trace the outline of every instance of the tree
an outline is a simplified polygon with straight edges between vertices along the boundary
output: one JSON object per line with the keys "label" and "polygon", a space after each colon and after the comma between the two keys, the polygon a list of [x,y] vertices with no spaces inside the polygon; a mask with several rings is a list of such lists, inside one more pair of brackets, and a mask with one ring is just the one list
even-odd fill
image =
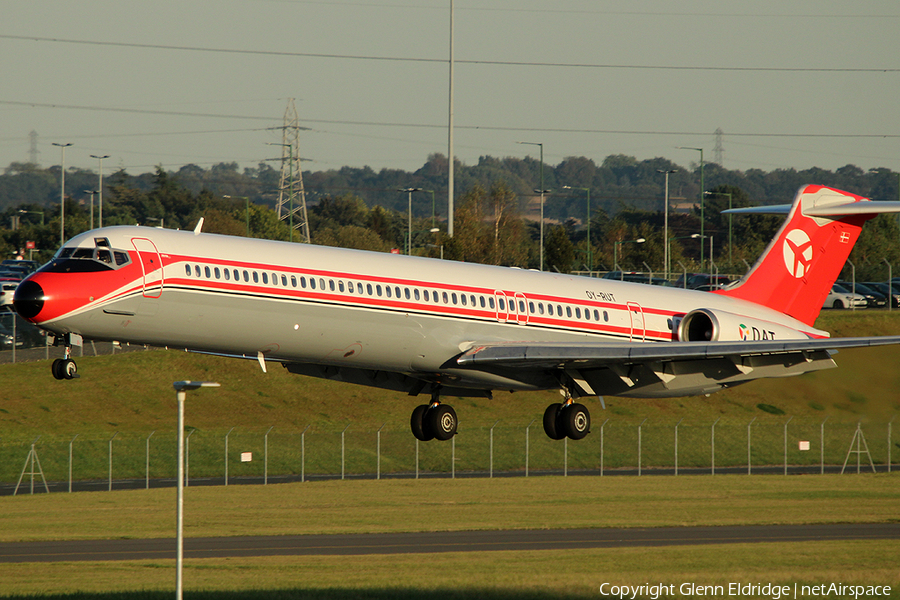
{"label": "tree", "polygon": [[575,249],[570,239],[566,227],[562,225],[558,225],[550,228],[550,232],[545,241],[544,247],[545,255],[545,264],[550,268],[564,273],[570,271],[575,259]]}

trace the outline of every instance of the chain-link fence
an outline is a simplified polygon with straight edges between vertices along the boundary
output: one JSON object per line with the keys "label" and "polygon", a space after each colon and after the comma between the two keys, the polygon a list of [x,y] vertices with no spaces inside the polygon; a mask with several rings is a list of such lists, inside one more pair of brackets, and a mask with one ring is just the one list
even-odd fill
{"label": "chain-link fence", "polygon": [[[784,417],[780,420],[758,418],[744,423],[721,420],[711,423],[659,423],[609,419],[593,423],[592,434],[580,442],[548,440],[537,419],[528,428],[496,424],[492,427],[464,427],[452,441],[420,443],[406,430],[392,428],[327,430],[309,427],[304,431],[282,431],[277,426],[263,429],[232,428],[226,431],[187,430],[186,435],[187,485],[250,483],[328,478],[392,477],[521,476],[544,474],[635,475],[705,473],[803,473],[892,471],[900,449],[892,423],[841,423]],[[141,433],[118,433],[108,438],[74,434],[70,437],[42,436],[32,439],[0,439],[0,493],[12,493],[18,483],[19,491],[44,490],[44,481],[53,482],[53,489],[104,489],[174,485],[176,466],[176,435],[173,429]]]}

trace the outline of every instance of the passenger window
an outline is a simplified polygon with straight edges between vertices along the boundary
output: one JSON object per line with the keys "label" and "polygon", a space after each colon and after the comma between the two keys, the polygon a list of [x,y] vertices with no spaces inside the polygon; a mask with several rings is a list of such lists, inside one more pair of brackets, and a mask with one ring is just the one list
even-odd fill
{"label": "passenger window", "polygon": [[411,296],[410,295],[410,290],[407,286],[407,288],[404,288],[404,291],[405,297],[408,301],[409,300]]}
{"label": "passenger window", "polygon": [[[262,274],[262,280],[263,284],[268,284],[268,274],[264,272]],[[254,281],[256,281],[256,275],[254,272]]]}
{"label": "passenger window", "polygon": [[603,318],[604,322],[608,322],[609,321],[609,317],[608,312],[604,310],[603,313]]}
{"label": "passenger window", "polygon": [[556,308],[557,308],[557,315],[561,317],[563,316],[562,306],[558,304]]}
{"label": "passenger window", "polygon": [[599,322],[600,319],[598,310],[594,309],[593,312],[594,316],[594,320]]}
{"label": "passenger window", "polygon": [[572,311],[571,306],[567,306],[566,309],[566,316],[569,318],[573,317],[572,316]]}
{"label": "passenger window", "polygon": [[532,314],[536,313],[535,312],[535,306],[533,302],[529,302],[529,312]]}
{"label": "passenger window", "polygon": [[576,318],[580,319],[581,317],[581,311],[580,307],[576,307],[575,310],[575,312]]}
{"label": "passenger window", "polygon": [[414,299],[417,301],[421,300],[420,299],[420,293],[418,289],[414,289]]}
{"label": "passenger window", "polygon": [[488,298],[489,306],[492,310],[493,309],[495,308],[495,304],[493,296]]}
{"label": "passenger window", "polygon": [[[452,292],[451,297],[452,304],[456,305],[457,303],[457,294]],[[446,299],[445,302],[446,304]]]}
{"label": "passenger window", "polygon": [[461,294],[460,297],[461,302],[463,306],[466,306],[467,304],[467,298],[465,294]]}
{"label": "passenger window", "polygon": [[325,290],[325,280],[322,278],[321,277],[319,281],[320,285],[320,289]]}
{"label": "passenger window", "polygon": [[214,270],[215,277],[216,279],[220,279],[221,277],[221,273],[219,268],[217,266]]}
{"label": "passenger window", "polygon": [[540,315],[543,315],[544,313],[544,308],[542,303],[538,303],[538,311]]}
{"label": "passenger window", "polygon": [[367,293],[370,297],[373,293],[372,285],[367,283],[366,287]]}
{"label": "passenger window", "polygon": [[205,266],[204,269],[205,276],[206,278],[210,278],[211,276],[211,271],[209,266]]}
{"label": "passenger window", "polygon": [[230,272],[228,269],[224,269],[224,278],[227,282],[228,281],[230,280]]}
{"label": "passenger window", "polygon": [[331,291],[335,291],[335,284],[334,280],[329,280],[329,288]]}
{"label": "passenger window", "polygon": [[395,286],[395,295],[397,298],[401,298],[401,290],[399,286]]}
{"label": "passenger window", "polygon": [[382,295],[382,289],[381,285],[376,285],[376,295],[379,297],[383,296]]}
{"label": "passenger window", "polygon": [[479,300],[480,306],[481,308],[485,308],[486,305],[484,296],[479,296]]}
{"label": "passenger window", "polygon": [[311,289],[316,289],[316,281],[315,279],[311,277],[309,280],[310,285]]}
{"label": "passenger window", "polygon": [[191,266],[188,264],[186,264],[185,267],[186,275],[189,276],[191,275]]}
{"label": "passenger window", "polygon": [[519,308],[519,312],[520,314],[524,314],[525,312],[525,302],[521,300],[518,302]]}
{"label": "passenger window", "polygon": [[498,301],[499,309],[501,310],[505,310],[505,303],[504,299],[500,298]]}
{"label": "passenger window", "polygon": [[252,274],[254,283],[259,283],[259,277],[257,272],[255,270]]}
{"label": "passenger window", "polygon": [[390,286],[385,286],[385,289],[386,295],[389,299],[392,295],[392,292]]}
{"label": "passenger window", "polygon": [[240,274],[238,270],[236,269],[234,269],[233,273],[233,277],[234,281],[239,281],[240,279]]}
{"label": "passenger window", "polygon": [[194,269],[195,271],[195,275],[196,277],[200,277],[201,275],[201,270],[199,265],[195,265]]}
{"label": "passenger window", "polygon": [[554,313],[552,304],[548,304],[547,308],[548,314],[548,315],[553,316]]}
{"label": "passenger window", "polygon": [[287,279],[286,275],[282,275],[281,277],[281,281],[283,286],[287,287]]}
{"label": "passenger window", "polygon": [[296,276],[291,275],[291,284],[293,288],[296,288],[297,286],[297,280]]}
{"label": "passenger window", "polygon": [[357,286],[357,290],[359,294],[363,294],[363,287],[362,283],[358,283]]}
{"label": "passenger window", "polygon": [[447,292],[442,292],[443,300],[444,304],[447,304],[449,299],[448,300],[448,296]]}
{"label": "passenger window", "polygon": [[344,282],[340,280],[338,282],[338,291],[340,292],[344,292]]}
{"label": "passenger window", "polygon": [[243,273],[243,278],[244,282],[249,282],[250,277],[249,276],[249,272],[246,270],[244,270]]}

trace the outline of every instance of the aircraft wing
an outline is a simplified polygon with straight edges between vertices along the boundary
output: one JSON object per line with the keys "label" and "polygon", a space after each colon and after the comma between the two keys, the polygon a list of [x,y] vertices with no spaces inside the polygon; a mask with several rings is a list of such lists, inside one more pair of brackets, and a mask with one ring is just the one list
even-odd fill
{"label": "aircraft wing", "polygon": [[569,378],[580,387],[584,395],[612,395],[638,397],[663,397],[707,393],[758,378],[786,376],[833,367],[832,355],[837,349],[900,344],[900,336],[833,338],[772,341],[687,342],[563,343],[526,342],[477,345],[457,358],[459,366],[501,373],[514,378],[518,372],[526,379],[535,371],[552,371]]}

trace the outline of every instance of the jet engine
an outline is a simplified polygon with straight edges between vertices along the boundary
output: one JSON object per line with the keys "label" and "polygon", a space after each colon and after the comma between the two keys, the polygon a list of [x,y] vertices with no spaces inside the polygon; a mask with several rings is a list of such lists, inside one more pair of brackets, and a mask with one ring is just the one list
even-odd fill
{"label": "jet engine", "polygon": [[678,326],[677,332],[679,341],[694,341],[705,342],[730,341],[784,340],[802,338],[803,334],[794,329],[770,322],[722,311],[702,308],[691,311],[682,318]]}

